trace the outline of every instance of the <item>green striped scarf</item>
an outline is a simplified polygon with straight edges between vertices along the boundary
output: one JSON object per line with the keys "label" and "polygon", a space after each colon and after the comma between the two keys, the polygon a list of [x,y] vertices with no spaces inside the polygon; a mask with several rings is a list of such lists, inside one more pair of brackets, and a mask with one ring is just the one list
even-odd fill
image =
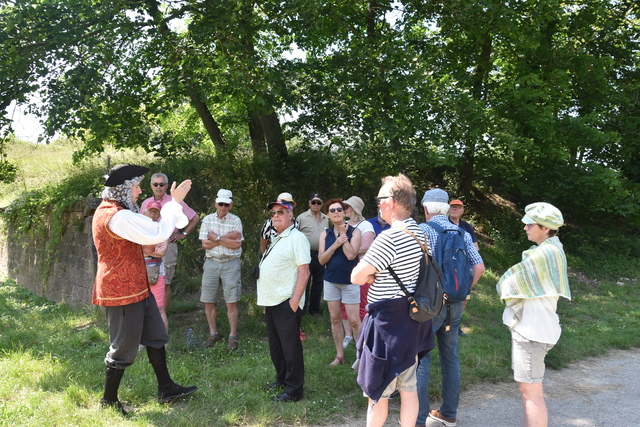
{"label": "green striped scarf", "polygon": [[571,295],[568,282],[567,263],[562,244],[556,235],[546,240],[539,246],[535,245],[523,252],[522,261],[507,270],[497,283],[496,288],[502,301],[515,312],[517,318],[520,320],[523,306],[523,299],[536,298],[548,296],[561,296],[571,300]]}

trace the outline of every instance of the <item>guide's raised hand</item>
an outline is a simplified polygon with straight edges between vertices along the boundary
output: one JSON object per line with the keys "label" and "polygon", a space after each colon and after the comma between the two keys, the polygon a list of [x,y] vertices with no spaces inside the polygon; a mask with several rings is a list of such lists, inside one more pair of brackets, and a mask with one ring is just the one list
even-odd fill
{"label": "guide's raised hand", "polygon": [[173,183],[171,187],[170,194],[173,200],[178,203],[182,202],[190,190],[191,189],[192,181],[188,179],[182,182],[181,184],[177,185],[175,181]]}

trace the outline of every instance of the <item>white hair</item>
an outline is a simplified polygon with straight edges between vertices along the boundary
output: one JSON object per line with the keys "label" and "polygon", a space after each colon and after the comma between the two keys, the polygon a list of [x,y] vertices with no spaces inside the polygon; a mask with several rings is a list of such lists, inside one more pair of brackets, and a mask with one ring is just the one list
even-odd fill
{"label": "white hair", "polygon": [[440,202],[424,202],[423,205],[427,210],[430,215],[448,215],[449,210],[450,206],[448,203]]}

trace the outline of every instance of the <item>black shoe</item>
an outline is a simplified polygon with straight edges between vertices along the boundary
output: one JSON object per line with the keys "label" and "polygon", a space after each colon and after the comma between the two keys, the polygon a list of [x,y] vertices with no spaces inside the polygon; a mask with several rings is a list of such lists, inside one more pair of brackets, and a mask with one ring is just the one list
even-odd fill
{"label": "black shoe", "polygon": [[466,333],[461,330],[463,329],[458,329],[458,336],[462,337],[466,337],[467,335]]}
{"label": "black shoe", "polygon": [[176,399],[188,396],[196,392],[199,389],[195,386],[185,387],[175,383],[171,383],[158,387],[158,399],[160,403],[168,403]]}
{"label": "black shoe", "polygon": [[117,409],[123,416],[127,416],[129,413],[133,411],[133,408],[123,405],[119,400],[115,401],[108,401],[101,397],[100,402],[102,408],[107,408],[111,407]]}
{"label": "black shoe", "polygon": [[285,384],[278,381],[274,381],[274,382],[267,384],[263,386],[263,389],[269,391],[283,389]]}
{"label": "black shoe", "polygon": [[282,392],[276,396],[272,398],[273,401],[280,402],[296,402],[302,399],[303,395],[303,393],[302,392],[298,392],[292,393],[291,394],[284,392]]}

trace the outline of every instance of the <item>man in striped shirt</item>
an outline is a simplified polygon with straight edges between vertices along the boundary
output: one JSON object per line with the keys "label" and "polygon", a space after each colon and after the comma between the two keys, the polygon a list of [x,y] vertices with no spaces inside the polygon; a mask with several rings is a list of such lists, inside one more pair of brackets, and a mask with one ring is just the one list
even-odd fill
{"label": "man in striped shirt", "polygon": [[352,270],[351,282],[361,285],[372,282],[368,295],[367,314],[363,321],[357,345],[360,364],[358,371],[358,383],[369,398],[367,417],[367,426],[375,427],[384,425],[388,412],[388,399],[394,391],[398,389],[401,398],[400,419],[402,427],[414,427],[419,407],[416,382],[417,355],[433,348],[433,333],[430,320],[420,324],[409,317],[409,304],[407,297],[390,272],[391,267],[410,293],[414,292],[420,267],[421,247],[410,234],[414,235],[424,244],[427,238],[410,215],[416,203],[416,194],[410,179],[401,174],[395,177],[389,176],[384,178],[376,200],[382,217],[392,227],[378,235],[358,265]]}

